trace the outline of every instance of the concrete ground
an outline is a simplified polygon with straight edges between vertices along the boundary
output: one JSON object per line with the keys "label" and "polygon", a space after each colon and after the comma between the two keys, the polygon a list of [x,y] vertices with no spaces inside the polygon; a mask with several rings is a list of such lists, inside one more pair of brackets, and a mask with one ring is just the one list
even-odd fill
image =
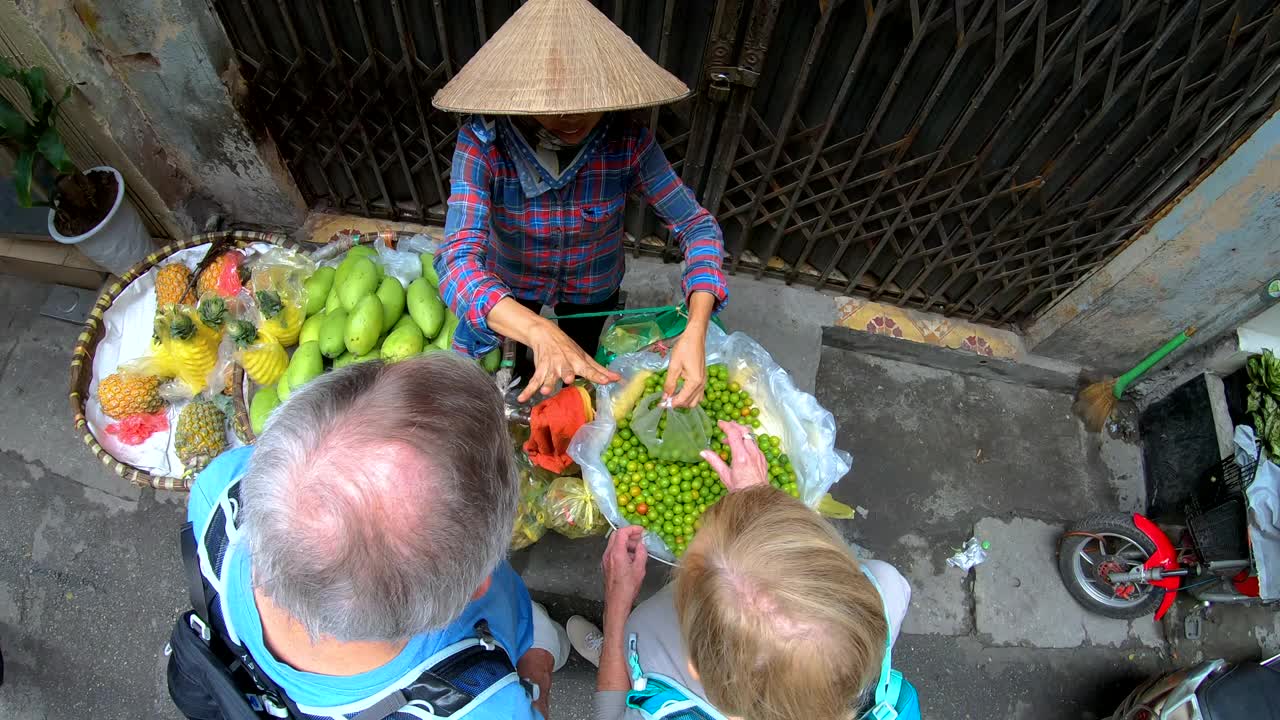
{"label": "concrete ground", "polygon": [[[829,303],[808,290],[747,283],[735,281],[735,297],[725,322],[758,338],[838,418],[841,446],[854,454],[854,470],[834,491],[838,497],[867,511],[865,517],[840,523],[842,532],[868,554],[895,563],[912,582],[914,597],[894,663],[918,686],[928,718],[1103,717],[1142,674],[1208,653],[1247,657],[1280,643],[1274,613],[1217,607],[1205,627],[1206,641],[1166,647],[1152,622],[1115,623],[1084,616],[1062,592],[1053,565],[1055,539],[1062,522],[1090,511],[1135,507],[1142,502],[1138,451],[1124,442],[1084,435],[1070,414],[1068,395],[822,345],[822,326],[831,324]],[[185,600],[176,541],[186,496],[133,488],[98,464],[72,432],[66,394],[67,365],[79,327],[38,315],[49,286],[0,275],[0,642],[6,657],[6,683],[0,690],[0,720],[91,716],[98,718],[174,717],[163,683],[161,649]],[[561,620],[571,612],[599,612],[601,538],[573,541],[552,535],[511,559],[534,593]],[[576,657],[557,677],[552,697],[554,718],[589,718],[594,669]],[[633,264],[627,285],[637,307],[648,293],[657,300],[674,289],[671,266]],[[992,544],[991,558],[970,575],[945,566],[944,558],[975,531]],[[666,568],[651,562],[649,590],[662,586]]]}

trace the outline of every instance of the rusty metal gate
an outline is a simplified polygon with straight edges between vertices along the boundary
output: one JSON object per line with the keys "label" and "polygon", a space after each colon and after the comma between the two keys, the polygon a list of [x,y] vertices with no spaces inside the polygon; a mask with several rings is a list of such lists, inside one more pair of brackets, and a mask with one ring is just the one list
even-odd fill
{"label": "rusty metal gate", "polygon": [[[995,324],[1016,324],[1033,317],[1106,261],[1196,176],[1220,159],[1276,109],[1280,90],[1280,3],[1271,0],[624,0],[594,0],[653,57],[698,90],[693,99],[650,113],[650,123],[679,172],[722,222],[732,271],[784,280]],[[214,0],[251,90],[250,115],[274,137],[308,201],[360,215],[440,222],[457,119],[430,108],[430,97],[517,7],[517,0],[316,0],[304,3]],[[637,207],[627,222],[638,253],[673,255],[670,239]]]}

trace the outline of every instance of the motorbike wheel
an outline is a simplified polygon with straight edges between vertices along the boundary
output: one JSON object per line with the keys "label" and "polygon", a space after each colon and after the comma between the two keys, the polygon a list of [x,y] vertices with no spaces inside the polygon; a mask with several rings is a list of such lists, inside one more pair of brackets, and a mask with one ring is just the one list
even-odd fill
{"label": "motorbike wheel", "polygon": [[1069,594],[1086,609],[1101,615],[1118,619],[1133,619],[1152,613],[1162,600],[1166,590],[1149,585],[1134,583],[1113,584],[1101,573],[1122,572],[1143,565],[1156,550],[1155,543],[1134,526],[1131,515],[1119,513],[1092,514],[1070,527],[1059,542],[1058,569]]}

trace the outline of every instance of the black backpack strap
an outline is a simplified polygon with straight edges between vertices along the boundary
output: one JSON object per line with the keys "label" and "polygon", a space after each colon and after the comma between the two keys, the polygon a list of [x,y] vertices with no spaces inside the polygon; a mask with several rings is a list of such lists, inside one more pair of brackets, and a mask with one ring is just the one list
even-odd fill
{"label": "black backpack strap", "polygon": [[180,543],[190,602],[194,613],[192,627],[207,644],[213,639],[210,627],[210,605],[203,576],[200,569],[197,546],[192,522],[187,521],[181,528]]}

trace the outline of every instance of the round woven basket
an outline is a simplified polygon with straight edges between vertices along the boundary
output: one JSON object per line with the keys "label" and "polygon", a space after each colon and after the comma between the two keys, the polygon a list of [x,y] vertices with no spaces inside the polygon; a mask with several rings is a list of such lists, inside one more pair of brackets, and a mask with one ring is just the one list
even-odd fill
{"label": "round woven basket", "polygon": [[[75,430],[89,449],[101,462],[123,478],[138,486],[181,491],[189,490],[194,478],[157,476],[118,460],[102,447],[90,430],[85,412],[85,404],[93,376],[93,357],[103,333],[103,315],[125,288],[141,276],[176,252],[229,238],[235,247],[244,247],[256,243],[269,243],[297,250],[302,248],[281,234],[235,230],[201,234],[186,240],[171,243],[157,250],[103,290],[92,309],[76,344],[70,368],[69,399]],[[236,389],[240,388],[240,381],[236,380]],[[246,415],[244,429],[248,428]]]}
{"label": "round woven basket", "polygon": [[[392,248],[399,240],[418,234],[404,231],[380,231],[382,232],[343,235],[332,241],[311,250],[308,254],[316,262],[323,262],[343,254],[356,245],[371,244],[379,240],[386,241]],[[252,429],[248,410],[247,391],[247,384],[243,368],[234,364],[232,374],[232,401],[237,435],[248,445],[256,441],[256,435]]]}

